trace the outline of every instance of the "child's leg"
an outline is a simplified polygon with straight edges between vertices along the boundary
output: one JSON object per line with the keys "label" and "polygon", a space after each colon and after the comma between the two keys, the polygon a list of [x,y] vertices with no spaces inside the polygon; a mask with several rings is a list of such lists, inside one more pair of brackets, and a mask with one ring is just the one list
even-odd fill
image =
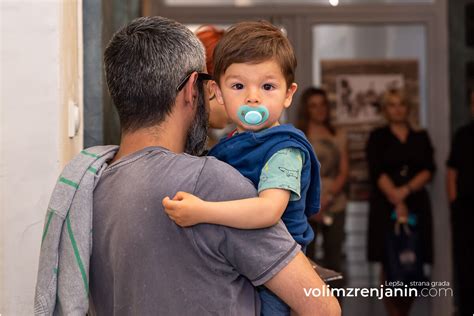
{"label": "child's leg", "polygon": [[261,286],[256,289],[258,290],[261,302],[261,311],[260,316],[290,316],[290,309],[288,305],[287,305],[273,293],[264,286]]}

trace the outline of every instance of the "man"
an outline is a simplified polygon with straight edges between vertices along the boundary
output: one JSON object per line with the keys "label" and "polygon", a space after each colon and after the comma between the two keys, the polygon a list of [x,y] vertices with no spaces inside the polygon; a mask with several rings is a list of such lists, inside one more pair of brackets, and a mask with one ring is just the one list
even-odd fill
{"label": "man", "polygon": [[259,302],[254,287],[263,284],[279,296],[296,312],[303,315],[326,315],[341,314],[335,297],[315,297],[305,295],[304,289],[322,288],[323,284],[281,222],[273,227],[260,230],[241,230],[217,225],[203,224],[184,229],[173,223],[164,212],[161,201],[166,196],[173,196],[180,190],[190,192],[203,199],[214,201],[232,200],[256,196],[255,188],[233,168],[211,157],[195,157],[188,154],[200,154],[205,143],[208,118],[202,81],[210,78],[200,72],[206,68],[203,49],[197,38],[181,24],[161,17],[138,18],[114,35],[105,52],[105,67],[107,84],[119,114],[122,130],[122,138],[119,151],[102,174],[93,196],[93,245],[90,273],[91,310],[93,314],[103,315],[124,314],[149,315],[259,315]]}
{"label": "man", "polygon": [[465,315],[473,313],[474,309],[474,303],[472,299],[472,294],[474,291],[474,272],[472,268],[474,265],[474,236],[472,233],[472,227],[474,220],[474,91],[471,90],[469,94],[470,99],[471,119],[470,123],[460,128],[455,134],[452,142],[450,154],[447,163],[447,193],[451,208],[451,216],[453,251],[453,256],[455,288],[455,300],[457,307],[457,315]]}

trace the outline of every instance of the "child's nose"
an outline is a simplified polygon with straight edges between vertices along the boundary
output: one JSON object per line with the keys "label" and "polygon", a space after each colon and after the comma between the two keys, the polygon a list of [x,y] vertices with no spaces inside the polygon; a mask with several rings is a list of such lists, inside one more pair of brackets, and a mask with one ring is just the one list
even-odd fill
{"label": "child's nose", "polygon": [[253,90],[250,90],[246,99],[246,103],[249,104],[259,104],[260,102],[260,98],[257,91]]}

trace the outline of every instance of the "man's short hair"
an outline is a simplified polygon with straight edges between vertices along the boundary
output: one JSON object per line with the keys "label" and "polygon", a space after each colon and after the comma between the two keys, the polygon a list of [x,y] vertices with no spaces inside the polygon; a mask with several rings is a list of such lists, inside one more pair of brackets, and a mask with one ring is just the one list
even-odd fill
{"label": "man's short hair", "polygon": [[291,44],[281,30],[270,23],[266,21],[249,21],[238,23],[228,29],[216,47],[214,54],[214,76],[216,81],[220,83],[220,78],[231,65],[235,63],[260,63],[272,59],[276,61],[280,67],[285,78],[288,87],[294,82],[295,70],[297,63],[295,55]]}
{"label": "man's short hair", "polygon": [[193,33],[183,25],[177,22],[166,18],[156,16],[137,18],[114,34],[104,53],[104,64],[108,88],[119,115],[122,131],[129,132],[159,124],[171,112],[178,92],[176,88],[181,80],[192,71],[203,71],[205,67],[205,58],[203,46]]}

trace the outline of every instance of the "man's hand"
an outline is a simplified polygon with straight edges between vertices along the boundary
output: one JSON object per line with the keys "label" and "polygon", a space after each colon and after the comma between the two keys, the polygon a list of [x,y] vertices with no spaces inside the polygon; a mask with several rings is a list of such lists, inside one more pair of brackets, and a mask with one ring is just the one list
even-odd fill
{"label": "man's hand", "polygon": [[172,200],[168,197],[165,197],[162,202],[164,207],[165,211],[172,220],[177,224],[182,227],[192,226],[203,222],[202,210],[204,209],[203,204],[204,206],[205,202],[192,194],[180,191],[176,193]]}

